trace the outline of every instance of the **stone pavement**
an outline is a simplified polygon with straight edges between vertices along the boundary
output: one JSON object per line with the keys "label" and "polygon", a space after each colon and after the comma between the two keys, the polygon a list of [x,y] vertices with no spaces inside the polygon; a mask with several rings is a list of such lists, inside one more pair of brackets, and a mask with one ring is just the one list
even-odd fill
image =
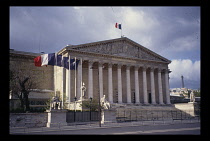
{"label": "stone pavement", "polygon": [[50,127],[51,128],[45,127],[36,128],[18,127],[10,127],[10,134],[22,134],[43,132],[56,131],[76,130],[85,130],[89,129],[106,128],[115,128],[120,127],[137,126],[151,126],[166,125],[173,124],[190,123],[197,123],[201,121],[199,120],[167,120],[163,121],[135,121],[129,122],[111,123],[105,122],[105,124],[101,124],[101,126],[100,128],[98,122],[93,122],[84,124],[80,123],[73,123],[69,126],[64,126]]}

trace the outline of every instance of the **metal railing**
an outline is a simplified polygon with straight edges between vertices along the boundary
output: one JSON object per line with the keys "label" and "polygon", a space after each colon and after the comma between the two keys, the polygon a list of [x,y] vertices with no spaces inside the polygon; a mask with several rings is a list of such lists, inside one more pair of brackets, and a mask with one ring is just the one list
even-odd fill
{"label": "metal railing", "polygon": [[180,121],[185,120],[200,120],[200,110],[193,111],[185,110],[187,111],[175,110],[167,110],[163,111],[157,110],[131,110],[125,109],[127,110],[122,109],[117,111],[116,121],[119,122],[124,122],[141,121],[169,121],[169,120],[173,121],[180,120]]}

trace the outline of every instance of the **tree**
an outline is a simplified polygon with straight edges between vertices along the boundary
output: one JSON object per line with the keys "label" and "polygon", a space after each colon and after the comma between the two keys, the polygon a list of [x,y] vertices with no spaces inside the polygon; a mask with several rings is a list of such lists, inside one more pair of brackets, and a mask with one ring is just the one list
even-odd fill
{"label": "tree", "polygon": [[91,111],[97,111],[98,109],[98,100],[96,99],[92,99],[91,103],[90,100],[86,100],[82,101],[82,105],[81,103],[80,106],[86,109],[90,110],[91,108]]}
{"label": "tree", "polygon": [[31,92],[31,89],[36,87],[37,84],[36,83],[31,70],[30,69],[26,67],[21,64],[11,64],[10,67],[10,90],[12,93],[12,95],[16,96],[20,101],[20,108],[24,111],[30,111],[29,101],[28,97],[30,92]]}
{"label": "tree", "polygon": [[196,92],[195,90],[194,93],[195,97],[200,97],[200,91],[199,88]]}

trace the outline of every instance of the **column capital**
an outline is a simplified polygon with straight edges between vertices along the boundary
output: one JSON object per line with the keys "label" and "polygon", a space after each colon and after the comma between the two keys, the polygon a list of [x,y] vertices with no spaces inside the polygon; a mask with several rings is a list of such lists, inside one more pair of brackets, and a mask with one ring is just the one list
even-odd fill
{"label": "column capital", "polygon": [[140,67],[140,65],[135,65],[134,68],[135,66],[135,72],[136,70],[137,72]]}
{"label": "column capital", "polygon": [[148,67],[144,65],[142,67],[143,71],[147,71],[146,70]]}
{"label": "column capital", "polygon": [[130,69],[131,65],[129,63],[127,66],[126,64],[126,69]]}
{"label": "column capital", "polygon": [[150,71],[152,71],[153,72],[155,68],[154,67],[150,67]]}
{"label": "column capital", "polygon": [[108,63],[108,68],[112,68],[113,63]]}
{"label": "column capital", "polygon": [[88,63],[91,65],[93,65],[94,61],[92,60],[88,60]]}
{"label": "column capital", "polygon": [[117,63],[118,69],[122,67],[122,64],[121,63]]}
{"label": "column capital", "polygon": [[162,72],[162,68],[159,68],[158,66],[158,73],[161,73]]}
{"label": "column capital", "polygon": [[165,73],[169,73],[169,69],[165,68],[166,69],[163,69]]}
{"label": "column capital", "polygon": [[104,63],[105,62],[99,61],[98,63],[99,67],[102,67]]}

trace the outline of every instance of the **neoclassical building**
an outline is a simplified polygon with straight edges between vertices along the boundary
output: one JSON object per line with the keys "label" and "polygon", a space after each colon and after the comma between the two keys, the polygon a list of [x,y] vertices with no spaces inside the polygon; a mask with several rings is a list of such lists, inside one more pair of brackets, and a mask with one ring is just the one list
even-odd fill
{"label": "neoclassical building", "polygon": [[[39,84],[29,96],[33,107],[40,107],[40,103],[38,106],[36,103],[42,101],[46,101],[54,94],[58,96],[62,102],[62,106],[65,108],[70,108],[69,104],[74,104],[75,100],[78,101],[91,98],[96,99],[104,97],[110,104],[124,104],[141,106],[149,104],[154,105],[164,105],[170,104],[169,85],[169,72],[168,65],[171,61],[161,56],[126,37],[96,42],[77,45],[68,45],[59,51],[58,54],[72,58],[80,59],[77,70],[69,70],[58,66],[36,67],[34,64],[34,58],[41,55],[40,53],[32,53],[20,51],[10,50],[10,67],[15,66],[19,66],[23,70],[30,70],[35,79]],[[85,92],[80,88],[84,85],[86,87]],[[18,99],[14,97],[13,100]]]}
{"label": "neoclassical building", "polygon": [[[171,61],[163,57],[126,37],[120,38],[77,45],[68,45],[59,51],[57,53],[70,58],[75,58],[80,60],[77,70],[69,70],[62,67],[54,67],[54,90],[59,93],[65,103],[71,103],[78,100],[91,98],[96,99],[105,95],[105,98],[112,104],[118,103],[121,104],[125,104],[148,105],[146,104],[159,105],[170,104],[169,85],[169,72],[168,65]],[[85,91],[81,90],[82,85],[86,87]]]}

